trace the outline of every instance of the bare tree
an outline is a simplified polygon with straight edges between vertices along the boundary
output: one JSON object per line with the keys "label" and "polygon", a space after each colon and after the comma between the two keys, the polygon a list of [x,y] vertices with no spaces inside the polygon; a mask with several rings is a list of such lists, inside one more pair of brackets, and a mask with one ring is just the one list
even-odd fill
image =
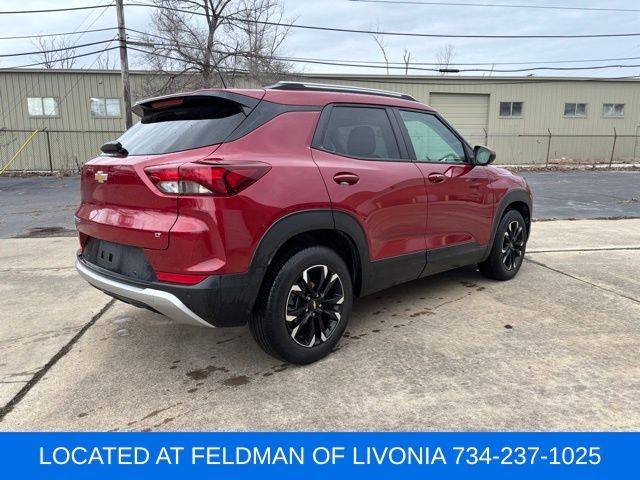
{"label": "bare tree", "polygon": [[405,75],[408,75],[410,60],[411,62],[411,52],[406,48],[405,47],[403,57],[403,61],[405,65]]}
{"label": "bare tree", "polygon": [[96,68],[103,70],[111,70],[116,69],[117,63],[116,58],[111,56],[111,51],[107,50],[99,54],[96,60]]}
{"label": "bare tree", "polygon": [[385,62],[387,75],[389,75],[389,61],[388,56],[386,50],[386,46],[384,42],[384,35],[378,32],[380,27],[376,28],[377,32],[371,35],[373,39],[376,43],[381,51]]}
{"label": "bare tree", "polygon": [[[436,62],[438,70],[444,70],[448,69],[453,62],[455,58],[456,54],[454,46],[450,44],[445,44],[436,54]],[[441,72],[441,75],[446,75],[448,72]]]}
{"label": "bare tree", "polygon": [[162,94],[184,89],[235,85],[242,78],[253,84],[261,82],[265,79],[285,74],[291,67],[278,56],[289,30],[283,9],[278,0],[153,0],[159,7],[153,15],[151,33],[142,37],[145,47],[144,64],[153,71],[161,74],[147,84],[147,91],[143,94]]}
{"label": "bare tree", "polygon": [[[276,0],[242,0],[243,7],[238,14],[239,20],[236,24],[240,31],[239,39],[236,39],[236,49],[242,52],[240,65],[241,69],[245,71],[249,78],[262,84],[272,82],[283,75],[292,71],[292,65],[281,59],[278,55],[290,30],[289,22],[285,20],[284,9]],[[239,69],[235,68],[231,70],[235,72]]]}
{"label": "bare tree", "polygon": [[31,41],[40,53],[33,56],[47,69],[60,68],[72,68],[75,63],[76,47],[70,37],[35,37]]}

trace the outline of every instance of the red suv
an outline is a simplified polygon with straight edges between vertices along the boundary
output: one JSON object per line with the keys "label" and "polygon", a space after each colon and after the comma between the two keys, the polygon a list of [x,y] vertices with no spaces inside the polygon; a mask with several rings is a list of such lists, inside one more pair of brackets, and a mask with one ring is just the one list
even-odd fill
{"label": "red suv", "polygon": [[212,89],[151,99],[137,103],[133,111],[142,119],[117,140],[103,145],[102,155],[85,164],[82,174],[82,203],[75,216],[81,245],[75,267],[91,285],[124,302],[156,311],[176,320],[209,327],[249,325],[253,337],[266,352],[289,362],[303,364],[321,359],[336,345],[348,324],[353,298],[463,265],[478,264],[481,273],[498,280],[511,279],[520,269],[530,228],[533,195],[524,179],[490,165],[496,154],[484,146],[471,147],[437,112],[406,94],[338,86],[282,82],[262,90]]}

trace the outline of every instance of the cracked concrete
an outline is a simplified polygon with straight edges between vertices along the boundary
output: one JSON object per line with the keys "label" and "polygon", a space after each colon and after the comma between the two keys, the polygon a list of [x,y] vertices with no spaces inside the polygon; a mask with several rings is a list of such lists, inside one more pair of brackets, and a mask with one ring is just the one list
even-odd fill
{"label": "cracked concrete", "polygon": [[86,283],[80,279],[74,270],[68,268],[78,241],[72,238],[54,238],[45,240],[39,239],[8,239],[0,242],[0,382],[4,382],[0,387],[0,406],[7,404],[33,376],[38,371],[110,300],[96,290],[86,288]]}
{"label": "cracked concrete", "polygon": [[164,317],[117,302],[105,309],[109,298],[82,283],[67,267],[76,247],[74,239],[0,240],[1,313],[0,340],[0,396],[5,404],[21,389],[24,393],[0,423],[0,430],[590,430],[638,430],[640,420],[640,220],[564,221],[535,223],[526,262],[517,278],[509,282],[488,281],[472,268],[461,269],[397,287],[357,301],[347,333],[331,356],[313,365],[298,368],[273,359],[258,349],[245,328],[207,330],[176,325]]}

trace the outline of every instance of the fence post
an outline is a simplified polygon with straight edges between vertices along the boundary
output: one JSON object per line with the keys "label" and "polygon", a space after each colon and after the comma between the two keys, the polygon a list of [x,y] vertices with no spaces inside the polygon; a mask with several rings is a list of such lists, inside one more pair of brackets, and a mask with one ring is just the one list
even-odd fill
{"label": "fence post", "polygon": [[550,130],[548,127],[548,143],[547,148],[546,159],[545,168],[548,168],[549,164],[550,156],[550,151],[551,141],[552,135]]}
{"label": "fence post", "polygon": [[617,138],[617,132],[615,127],[614,129],[614,137],[612,149],[609,164],[609,168],[612,168],[612,163],[613,161],[616,144]]}
{"label": "fence post", "polygon": [[48,158],[49,162],[50,172],[51,174],[53,172],[53,168],[52,153],[50,139],[50,133],[48,129],[45,129],[46,140],[48,153]]}

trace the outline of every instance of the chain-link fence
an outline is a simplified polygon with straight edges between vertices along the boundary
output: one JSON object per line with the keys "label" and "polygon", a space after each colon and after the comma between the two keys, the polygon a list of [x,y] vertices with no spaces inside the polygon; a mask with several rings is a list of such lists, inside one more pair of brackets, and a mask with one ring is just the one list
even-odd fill
{"label": "chain-link fence", "polygon": [[496,150],[497,154],[496,163],[512,165],[535,165],[539,166],[562,165],[601,165],[637,163],[640,159],[640,136],[636,134],[618,134],[615,130],[610,134],[598,134],[594,135],[578,134],[559,134],[548,130],[544,133],[503,134],[487,132],[482,140],[487,145]]}
{"label": "chain-link fence", "polygon": [[[485,144],[496,150],[497,154],[496,164],[546,166],[580,164],[587,165],[625,163],[636,163],[640,161],[640,135],[618,134],[615,130],[612,134],[590,135],[555,134],[549,130],[545,133],[503,134],[487,132],[466,139],[473,144]],[[44,130],[40,131],[0,129],[0,170],[46,172],[60,171],[69,173],[78,172],[84,163],[98,154],[101,145],[120,136],[122,131]],[[33,137],[15,157],[18,151],[33,134]]]}
{"label": "chain-link fence", "polygon": [[[70,173],[78,172],[84,163],[98,154],[100,146],[107,141],[115,139],[121,135],[120,131],[51,130],[47,129],[35,132],[30,130],[0,129],[0,172],[6,167],[6,171],[24,171],[47,172],[61,171]],[[16,157],[15,155],[24,144],[24,147]]]}

